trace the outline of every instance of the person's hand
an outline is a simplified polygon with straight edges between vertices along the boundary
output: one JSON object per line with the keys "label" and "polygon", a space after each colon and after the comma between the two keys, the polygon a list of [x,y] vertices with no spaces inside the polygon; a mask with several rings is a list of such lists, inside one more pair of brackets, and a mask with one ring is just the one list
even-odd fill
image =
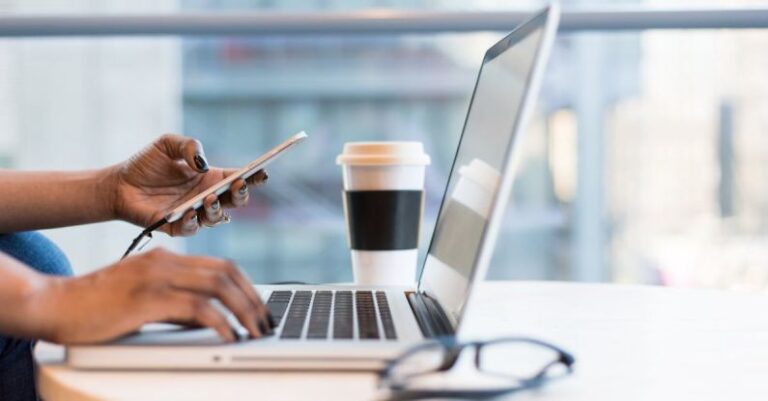
{"label": "person's hand", "polygon": [[236,337],[225,317],[210,301],[216,299],[232,312],[253,337],[271,333],[274,323],[265,306],[249,281],[231,262],[214,258],[178,255],[161,249],[154,250],[127,258],[115,264],[85,276],[73,278],[52,278],[54,284],[42,289],[31,303],[37,310],[29,312],[31,316],[46,317],[44,327],[39,328],[40,338],[62,344],[93,343],[112,339],[139,329],[143,324],[153,322],[169,322],[213,328],[225,341],[235,341]]}
{"label": "person's hand", "polygon": [[[159,138],[125,162],[111,168],[111,175],[115,194],[110,199],[115,217],[130,222],[145,228],[160,219],[174,207],[193,197],[237,170],[209,167],[201,143],[192,138],[167,133]],[[239,179],[233,182],[231,189],[219,198],[214,193],[204,200],[204,207],[197,213],[193,210],[188,211],[183,218],[171,224],[164,225],[160,230],[172,236],[186,236],[195,234],[201,225],[213,226],[224,219],[223,208],[244,206],[248,201],[249,196],[248,189],[264,183],[268,178],[267,172],[261,170],[246,180]]]}

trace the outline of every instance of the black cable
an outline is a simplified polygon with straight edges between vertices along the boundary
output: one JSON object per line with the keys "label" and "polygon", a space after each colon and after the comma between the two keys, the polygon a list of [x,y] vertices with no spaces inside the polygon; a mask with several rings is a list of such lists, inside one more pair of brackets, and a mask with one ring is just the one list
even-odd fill
{"label": "black cable", "polygon": [[152,232],[164,225],[168,222],[166,218],[164,218],[154,223],[141,232],[139,236],[138,236],[132,241],[130,245],[121,258],[122,259],[126,258],[130,253],[134,251],[141,242],[144,237],[152,238]]}

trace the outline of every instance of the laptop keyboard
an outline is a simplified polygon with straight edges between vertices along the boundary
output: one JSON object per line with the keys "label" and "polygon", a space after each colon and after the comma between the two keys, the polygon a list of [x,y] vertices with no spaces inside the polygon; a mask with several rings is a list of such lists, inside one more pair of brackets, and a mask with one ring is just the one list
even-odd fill
{"label": "laptop keyboard", "polygon": [[338,291],[335,293],[333,337],[335,339],[352,339],[354,330],[353,325],[353,312],[352,291]]}
{"label": "laptop keyboard", "polygon": [[393,340],[397,338],[393,319],[385,292],[380,291],[273,291],[267,302],[267,306],[281,329],[280,340],[296,340],[305,338],[311,340],[321,340],[332,339],[347,340],[358,338],[362,340],[375,340],[380,339]]}
{"label": "laptop keyboard", "polygon": [[330,321],[330,317],[332,298],[332,291],[318,291],[315,295],[310,317],[307,338],[312,339],[321,339],[326,338]]}
{"label": "laptop keyboard", "polygon": [[286,311],[291,299],[292,294],[291,291],[277,291],[272,293],[268,301],[268,308],[275,319],[276,323],[280,322]]}
{"label": "laptop keyboard", "polygon": [[396,333],[394,328],[394,324],[393,320],[386,296],[383,292],[376,292],[376,296],[379,309],[379,313],[382,321],[382,325],[386,339],[396,339]]}
{"label": "laptop keyboard", "polygon": [[312,296],[312,291],[298,291],[294,296],[293,301],[287,314],[285,324],[282,331],[281,338],[286,339],[298,339],[302,337],[303,327],[309,308]]}
{"label": "laptop keyboard", "polygon": [[356,303],[356,307],[358,322],[359,337],[362,339],[377,339],[379,337],[375,306],[374,306],[372,293],[367,291],[359,291],[355,293]]}

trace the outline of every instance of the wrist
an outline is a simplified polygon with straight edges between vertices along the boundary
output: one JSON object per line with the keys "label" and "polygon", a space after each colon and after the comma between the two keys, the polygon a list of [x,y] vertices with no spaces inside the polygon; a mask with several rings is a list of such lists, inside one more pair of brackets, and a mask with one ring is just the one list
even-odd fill
{"label": "wrist", "polygon": [[56,342],[59,337],[58,331],[60,326],[59,321],[62,303],[61,294],[65,293],[62,289],[69,279],[62,277],[44,275],[40,274],[35,281],[26,289],[27,293],[22,303],[20,309],[25,316],[27,316],[29,326],[23,331],[27,332],[27,337],[52,342]]}
{"label": "wrist", "polygon": [[99,205],[100,213],[104,216],[104,220],[112,220],[121,219],[119,193],[119,165],[116,165],[97,170],[94,181],[95,195],[94,197]]}

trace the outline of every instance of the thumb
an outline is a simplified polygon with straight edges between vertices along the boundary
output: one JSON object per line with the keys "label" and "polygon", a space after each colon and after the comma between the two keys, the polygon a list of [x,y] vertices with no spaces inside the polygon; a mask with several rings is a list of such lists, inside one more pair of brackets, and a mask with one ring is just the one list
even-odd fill
{"label": "thumb", "polygon": [[166,134],[161,137],[159,141],[160,148],[171,158],[174,160],[184,159],[190,167],[199,172],[207,172],[210,168],[204,152],[202,144],[196,139],[174,134]]}

